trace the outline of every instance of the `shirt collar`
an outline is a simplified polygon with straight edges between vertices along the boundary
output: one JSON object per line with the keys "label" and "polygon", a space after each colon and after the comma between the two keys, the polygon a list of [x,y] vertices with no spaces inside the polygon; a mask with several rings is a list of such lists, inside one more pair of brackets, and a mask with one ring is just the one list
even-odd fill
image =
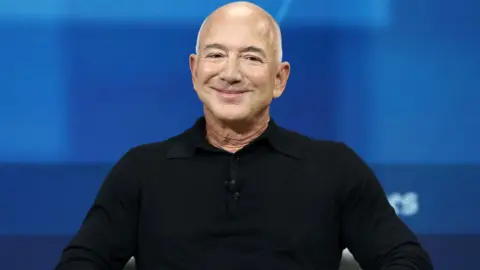
{"label": "shirt collar", "polygon": [[[183,133],[173,139],[172,145],[167,154],[167,158],[185,158],[192,157],[198,148],[214,150],[213,146],[210,145],[205,138],[206,132],[205,128],[206,124],[204,117],[200,117],[195,123],[195,124]],[[256,141],[264,140],[268,142],[272,148],[281,153],[296,159],[300,159],[301,149],[294,133],[283,128],[277,125],[273,119],[271,119],[267,128],[263,134],[256,139]]]}

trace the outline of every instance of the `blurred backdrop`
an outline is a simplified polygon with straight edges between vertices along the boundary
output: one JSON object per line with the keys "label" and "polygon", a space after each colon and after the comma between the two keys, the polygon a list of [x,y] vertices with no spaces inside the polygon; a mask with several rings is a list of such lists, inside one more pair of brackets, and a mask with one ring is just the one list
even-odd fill
{"label": "blurred backdrop", "polygon": [[[136,145],[165,139],[189,128],[203,110],[192,88],[187,57],[194,49],[197,32],[202,20],[209,12],[228,1],[214,0],[114,0],[0,0],[0,186],[0,268],[8,270],[48,270],[53,268],[63,247],[77,230],[107,172],[123,153]],[[292,64],[292,74],[285,94],[273,104],[273,117],[281,125],[316,138],[344,141],[358,152],[375,170],[398,214],[418,235],[430,253],[438,270],[476,270],[480,239],[480,62],[480,0],[260,0],[256,2],[279,20],[283,34],[285,59]]]}

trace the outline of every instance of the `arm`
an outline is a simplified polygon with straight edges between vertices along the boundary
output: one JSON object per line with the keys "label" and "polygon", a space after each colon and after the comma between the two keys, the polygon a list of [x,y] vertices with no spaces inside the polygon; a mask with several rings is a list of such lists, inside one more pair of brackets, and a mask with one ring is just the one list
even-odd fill
{"label": "arm", "polygon": [[138,210],[139,206],[139,187],[138,180],[134,173],[133,154],[131,150],[121,158],[109,173],[101,187],[93,204],[89,210],[78,232],[64,250],[55,270],[84,270],[123,269],[127,261],[135,254]]}
{"label": "arm", "polygon": [[341,201],[342,209],[342,238],[345,245],[351,252],[362,268],[368,270],[429,270],[433,269],[429,256],[419,243],[413,232],[403,223],[389,203],[384,191],[376,177],[369,167],[346,145],[342,144],[339,151],[341,163],[339,167],[342,186],[342,197]]}

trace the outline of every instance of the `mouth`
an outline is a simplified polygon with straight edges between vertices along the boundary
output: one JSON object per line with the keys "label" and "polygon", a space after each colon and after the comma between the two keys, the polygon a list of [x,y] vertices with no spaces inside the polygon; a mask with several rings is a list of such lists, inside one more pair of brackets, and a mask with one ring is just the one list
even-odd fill
{"label": "mouth", "polygon": [[241,89],[237,90],[229,90],[214,88],[212,88],[212,89],[221,94],[227,96],[236,96],[241,95],[245,93],[250,92],[249,90],[245,90]]}

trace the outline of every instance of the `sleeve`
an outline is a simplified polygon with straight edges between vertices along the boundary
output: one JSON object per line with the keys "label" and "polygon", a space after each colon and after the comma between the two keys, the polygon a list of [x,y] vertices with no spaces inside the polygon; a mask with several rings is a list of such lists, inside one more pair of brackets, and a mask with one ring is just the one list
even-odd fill
{"label": "sleeve", "polygon": [[136,253],[136,238],[140,191],[139,179],[135,173],[136,169],[132,149],[118,161],[110,171],[103,183],[79,230],[63,251],[59,262],[55,270],[118,270],[123,269],[126,263]]}
{"label": "sleeve", "polygon": [[372,170],[368,166],[354,151],[344,144],[340,144],[339,150],[341,163],[338,168],[342,187],[341,206],[341,219],[342,241],[363,269],[376,270],[429,270],[434,269],[429,256],[422,247],[414,234],[396,214],[389,202],[383,189]]}

